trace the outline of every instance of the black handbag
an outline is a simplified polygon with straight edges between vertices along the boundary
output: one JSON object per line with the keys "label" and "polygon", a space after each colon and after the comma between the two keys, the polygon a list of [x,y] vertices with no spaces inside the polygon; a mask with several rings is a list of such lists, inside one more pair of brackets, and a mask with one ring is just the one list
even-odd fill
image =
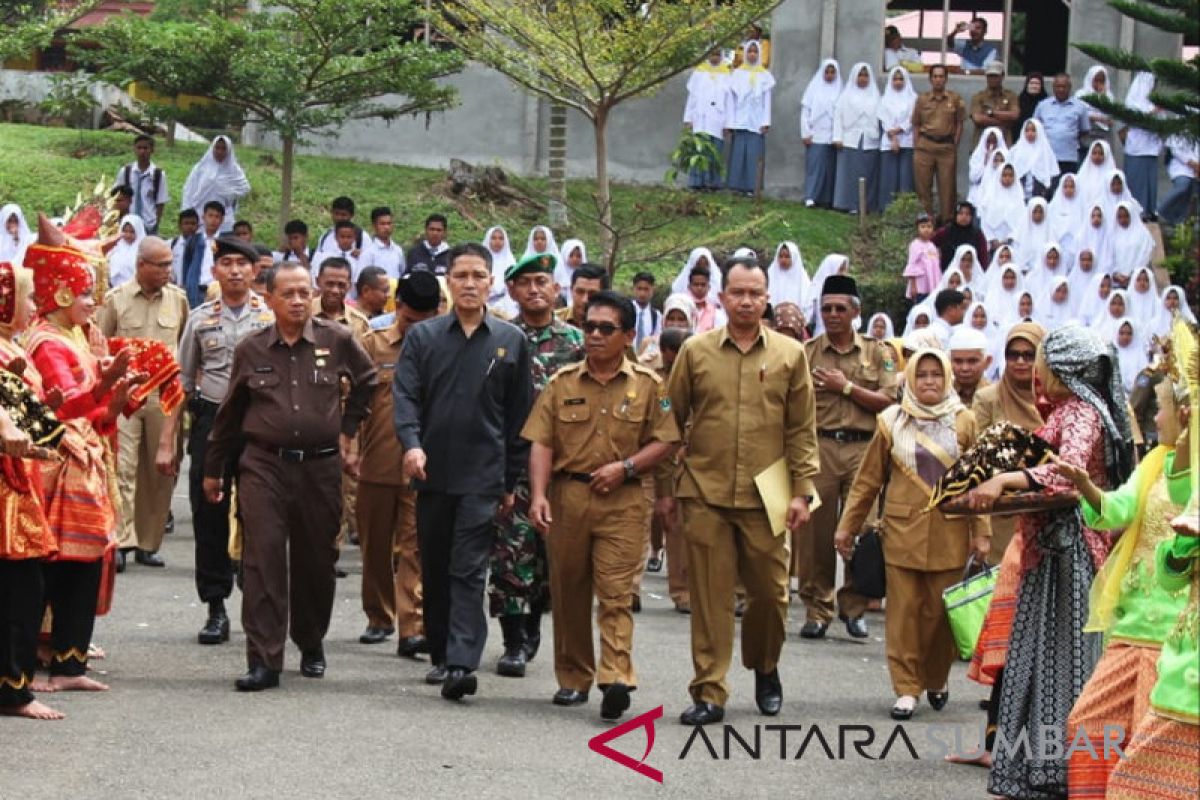
{"label": "black handbag", "polygon": [[885,563],[882,543],[883,529],[882,521],[885,498],[891,471],[891,457],[889,452],[885,457],[884,480],[879,495],[877,520],[866,525],[856,538],[848,569],[854,590],[857,594],[873,599],[883,599],[886,595],[886,578]]}

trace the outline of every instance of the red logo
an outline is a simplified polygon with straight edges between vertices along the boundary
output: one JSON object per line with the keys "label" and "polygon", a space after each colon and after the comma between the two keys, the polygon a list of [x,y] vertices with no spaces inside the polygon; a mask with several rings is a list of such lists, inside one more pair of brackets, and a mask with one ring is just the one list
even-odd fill
{"label": "red logo", "polygon": [[[645,763],[654,746],[655,740],[654,720],[663,717],[663,705],[644,713],[592,738],[588,743],[589,749],[621,765],[647,777],[659,783],[663,783],[663,773]],[[639,761],[609,747],[608,743],[630,732],[643,727],[646,732],[646,747],[643,755]]]}

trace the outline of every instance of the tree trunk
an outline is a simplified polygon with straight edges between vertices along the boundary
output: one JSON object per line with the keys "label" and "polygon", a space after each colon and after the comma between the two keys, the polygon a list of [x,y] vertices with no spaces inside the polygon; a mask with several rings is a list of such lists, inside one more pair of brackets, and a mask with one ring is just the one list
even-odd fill
{"label": "tree trunk", "polygon": [[568,221],[566,202],[566,165],[567,143],[567,108],[560,104],[552,104],[550,108],[548,160],[549,192],[549,224],[553,227],[564,226]]}
{"label": "tree trunk", "polygon": [[171,147],[175,146],[177,121],[173,119],[169,119],[166,124],[166,130],[165,143],[167,147]]}
{"label": "tree trunk", "polygon": [[595,141],[596,177],[596,202],[599,219],[600,242],[605,264],[611,277],[615,273],[617,255],[613,230],[613,218],[607,164],[607,126],[609,109],[604,106],[597,108],[593,116],[593,124]]}
{"label": "tree trunk", "polygon": [[282,140],[282,175],[281,198],[279,215],[279,230],[282,231],[291,215],[293,188],[294,155],[295,141],[294,137],[284,136]]}

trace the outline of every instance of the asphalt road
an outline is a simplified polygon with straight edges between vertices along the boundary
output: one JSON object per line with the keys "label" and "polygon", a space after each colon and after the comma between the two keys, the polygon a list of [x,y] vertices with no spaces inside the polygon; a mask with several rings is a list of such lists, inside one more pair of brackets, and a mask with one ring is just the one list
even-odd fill
{"label": "asphalt road", "polygon": [[[0,798],[354,798],[764,797],[865,799],[890,798],[985,798],[986,774],[982,769],[944,764],[933,737],[949,745],[957,734],[965,751],[979,738],[981,688],[965,681],[963,665],[955,665],[948,708],[936,714],[925,703],[902,729],[887,716],[892,699],[884,658],[881,614],[870,614],[871,638],[864,644],[850,639],[837,624],[824,642],[801,641],[796,635],[804,611],[794,605],[781,667],[785,696],[784,712],[774,720],[759,716],[753,703],[753,674],[736,665],[725,726],[706,729],[707,741],[678,724],[691,672],[688,619],[672,610],[663,575],[646,576],[643,612],[636,617],[635,660],[641,682],[626,720],[662,707],[646,766],[662,773],[662,784],[589,750],[588,741],[614,727],[600,720],[597,692],[586,706],[563,710],[548,702],[555,688],[548,641],[524,679],[500,678],[491,671],[500,652],[499,630],[493,626],[480,676],[480,693],[462,704],[445,701],[421,680],[429,665],[396,657],[393,643],[366,647],[356,640],[365,623],[360,607],[358,551],[349,547],[341,559],[352,575],[340,582],[326,651],[330,669],[322,681],[301,678],[298,653],[290,644],[281,688],[256,695],[237,694],[232,682],[244,669],[244,642],[238,621],[238,594],[232,599],[233,638],[226,646],[200,647],[194,637],[205,616],[193,590],[191,521],[182,495],[174,501],[178,528],[164,543],[165,570],[132,565],[118,580],[114,611],[97,623],[95,639],[109,654],[92,669],[113,688],[109,693],[45,696],[69,716],[63,723],[0,719]],[[646,728],[638,727],[611,744],[638,762],[647,748]]]}

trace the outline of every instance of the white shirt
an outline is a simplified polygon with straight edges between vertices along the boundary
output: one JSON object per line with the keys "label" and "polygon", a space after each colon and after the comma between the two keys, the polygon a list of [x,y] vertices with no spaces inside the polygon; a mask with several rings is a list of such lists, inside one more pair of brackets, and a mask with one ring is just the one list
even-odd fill
{"label": "white shirt", "polygon": [[694,132],[703,133],[718,139],[722,138],[727,124],[727,115],[729,108],[729,73],[697,69],[689,78],[687,85],[687,99],[683,118],[683,122],[691,125]]}
{"label": "white shirt", "polygon": [[921,62],[921,56],[919,52],[912,48],[902,46],[895,50],[885,48],[884,53],[885,58],[884,63],[885,69],[889,71],[896,66],[901,66],[903,62]]}
{"label": "white shirt", "polygon": [[1188,161],[1200,161],[1200,146],[1179,136],[1174,136],[1168,141],[1171,157],[1168,167],[1168,175],[1172,181],[1181,177],[1196,179],[1196,174],[1189,165]]}
{"label": "white shirt", "polygon": [[747,69],[737,69],[730,79],[731,89],[728,102],[727,116],[729,129],[744,130],[759,133],[763,127],[771,126],[771,110],[773,78],[769,72],[759,71],[752,76]]}
{"label": "white shirt", "polygon": [[[372,235],[364,244],[358,260],[361,269],[370,266],[376,266],[384,269],[389,278],[398,279],[405,269],[405,262],[403,249],[393,241],[384,242]],[[357,273],[352,278],[357,281]]]}
{"label": "white shirt", "polygon": [[[154,175],[160,168],[151,161],[145,172],[141,170],[135,161],[118,170],[116,181],[117,186],[128,184],[135,192],[131,210],[142,218],[148,229],[155,229],[158,222],[158,205],[165,205],[169,199],[166,173],[161,171],[156,194]],[[139,212],[138,205],[139,197],[142,206]]]}
{"label": "white shirt", "polygon": [[635,315],[635,349],[639,348],[644,338],[652,336],[657,336],[661,330],[662,313],[648,303],[644,308],[634,301]]}

